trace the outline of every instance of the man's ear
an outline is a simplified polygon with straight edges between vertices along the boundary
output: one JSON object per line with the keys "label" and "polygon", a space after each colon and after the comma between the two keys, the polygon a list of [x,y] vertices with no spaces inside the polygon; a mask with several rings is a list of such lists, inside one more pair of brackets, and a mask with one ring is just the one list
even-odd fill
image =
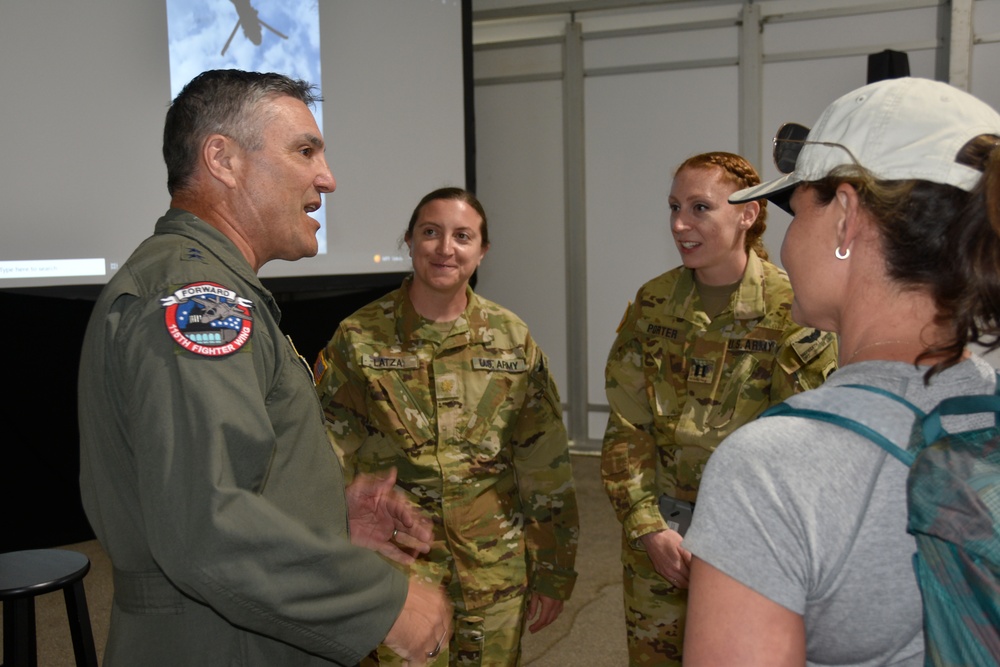
{"label": "man's ear", "polygon": [[237,183],[236,170],[239,165],[241,157],[240,147],[229,137],[219,134],[214,134],[207,137],[202,144],[201,158],[209,174],[215,179],[230,189],[235,188]]}

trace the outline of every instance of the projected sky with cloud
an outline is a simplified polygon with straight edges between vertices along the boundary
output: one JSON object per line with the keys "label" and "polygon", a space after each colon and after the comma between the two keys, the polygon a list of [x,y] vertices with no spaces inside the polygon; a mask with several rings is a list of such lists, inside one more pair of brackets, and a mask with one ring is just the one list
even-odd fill
{"label": "projected sky with cloud", "polygon": [[[177,95],[186,83],[204,70],[233,68],[251,71],[277,72],[318,85],[321,80],[319,18],[318,0],[166,0],[167,10],[171,88],[171,98]],[[319,253],[326,253],[326,236],[325,207],[313,216],[323,225],[318,234]],[[318,104],[314,110],[318,125],[322,131],[322,105]]]}

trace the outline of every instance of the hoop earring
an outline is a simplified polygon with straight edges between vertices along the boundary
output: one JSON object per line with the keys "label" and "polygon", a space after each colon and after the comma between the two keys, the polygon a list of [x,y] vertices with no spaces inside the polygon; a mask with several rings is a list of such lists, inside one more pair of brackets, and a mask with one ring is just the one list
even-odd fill
{"label": "hoop earring", "polygon": [[850,257],[850,248],[847,248],[842,254],[839,246],[835,250],[835,255],[837,259],[844,260]]}

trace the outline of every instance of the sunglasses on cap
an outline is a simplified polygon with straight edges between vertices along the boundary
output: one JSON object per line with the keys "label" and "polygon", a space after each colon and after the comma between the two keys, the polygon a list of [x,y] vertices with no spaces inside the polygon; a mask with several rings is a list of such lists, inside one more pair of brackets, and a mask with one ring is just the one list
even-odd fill
{"label": "sunglasses on cap", "polygon": [[856,166],[860,164],[851,151],[845,146],[839,143],[807,140],[810,128],[797,123],[785,123],[778,130],[773,140],[773,157],[775,165],[779,172],[783,174],[789,174],[795,170],[797,159],[804,145],[810,144],[841,148],[847,153]]}

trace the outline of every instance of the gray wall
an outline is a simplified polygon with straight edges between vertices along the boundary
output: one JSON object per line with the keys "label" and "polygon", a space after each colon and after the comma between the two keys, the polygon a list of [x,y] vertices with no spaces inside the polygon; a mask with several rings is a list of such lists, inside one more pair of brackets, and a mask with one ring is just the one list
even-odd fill
{"label": "gray wall", "polygon": [[[854,0],[789,0],[673,2],[543,2],[473,0],[478,191],[490,216],[492,247],[481,268],[478,291],[521,314],[551,358],[576,449],[599,448],[607,413],[603,384],[603,364],[624,309],[641,283],[681,263],[669,235],[667,199],[673,167],[691,154],[711,150],[737,151],[751,158],[766,179],[778,175],[770,159],[770,139],[781,122],[793,120],[810,125],[832,99],[866,83],[868,54],[890,48],[908,53],[911,75],[953,81],[1000,109],[1000,3],[995,0],[899,0],[861,5]],[[775,261],[789,217],[774,209],[765,239]],[[582,60],[582,77],[573,64],[577,52]]]}

